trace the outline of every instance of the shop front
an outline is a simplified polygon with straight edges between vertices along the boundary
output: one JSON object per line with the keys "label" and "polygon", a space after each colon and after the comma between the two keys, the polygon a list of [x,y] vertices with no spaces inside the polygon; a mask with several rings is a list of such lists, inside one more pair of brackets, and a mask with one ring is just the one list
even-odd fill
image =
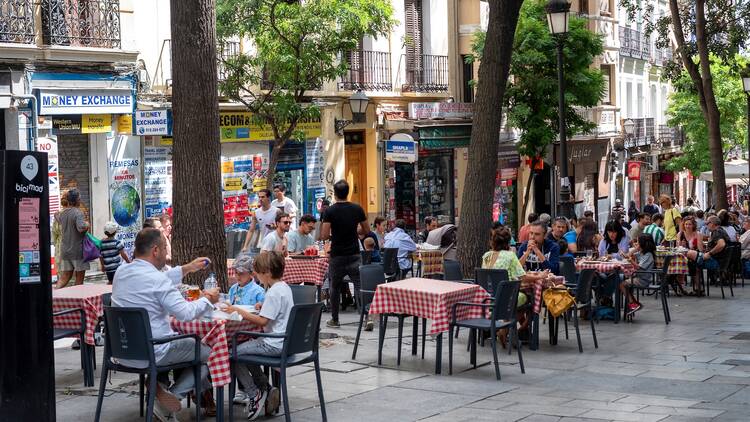
{"label": "shop front", "polygon": [[577,216],[582,216],[585,211],[592,211],[596,219],[602,227],[609,217],[610,172],[607,162],[609,147],[609,139],[585,139],[569,141],[568,152],[569,171],[573,176],[572,181],[574,188],[574,211]]}
{"label": "shop front", "polygon": [[101,236],[104,224],[108,221],[114,221],[120,225],[118,237],[128,249],[132,249],[135,235],[141,226],[143,217],[142,154],[140,139],[131,135],[131,129],[118,124],[122,116],[133,116],[135,100],[135,83],[132,78],[108,74],[39,73],[30,73],[32,89],[37,101],[37,132],[36,149],[49,153],[50,215],[60,210],[60,193],[75,188],[81,193],[81,207],[96,236]]}

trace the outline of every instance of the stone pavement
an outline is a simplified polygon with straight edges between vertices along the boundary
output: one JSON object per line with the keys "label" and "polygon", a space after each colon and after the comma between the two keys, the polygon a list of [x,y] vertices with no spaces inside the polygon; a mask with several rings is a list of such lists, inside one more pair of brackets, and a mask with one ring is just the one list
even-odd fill
{"label": "stone pavement", "polygon": [[[734,298],[721,299],[716,290],[711,298],[669,297],[673,322],[665,326],[659,303],[651,298],[644,298],[645,307],[632,324],[603,321],[596,325],[600,349],[594,349],[588,322],[581,326],[584,354],[578,354],[573,327],[568,341],[561,332],[558,346],[549,346],[545,325],[541,329],[540,351],[523,349],[527,374],[521,374],[516,355],[500,354],[502,381],[495,381],[489,345],[478,349],[478,369],[469,366],[465,330],[455,344],[454,375],[447,375],[447,338],[444,342],[443,375],[434,375],[435,341],[429,337],[425,359],[410,354],[411,337],[404,338],[401,367],[396,366],[396,326],[389,321],[382,368],[377,366],[377,330],[364,334],[356,361],[351,360],[352,343],[356,332],[356,314],[349,312],[342,315],[342,329],[323,329],[340,335],[335,339],[322,341],[323,383],[329,421],[526,421],[582,421],[605,420],[634,421],[750,421],[750,323],[744,311],[750,308],[750,288],[736,288]],[[92,421],[96,405],[96,389],[82,388],[78,352],[70,350],[63,339],[56,350],[57,421]],[[113,383],[107,387],[103,421],[138,421],[137,387],[136,377],[126,374],[116,374]],[[305,367],[290,372],[289,391],[293,421],[320,421],[313,369]],[[186,409],[180,413],[180,420],[193,420],[193,415]],[[235,420],[243,420],[241,408],[236,406]],[[97,348],[97,357],[101,359],[102,348]],[[282,422],[283,415],[271,419]],[[408,324],[403,332],[412,333]]]}

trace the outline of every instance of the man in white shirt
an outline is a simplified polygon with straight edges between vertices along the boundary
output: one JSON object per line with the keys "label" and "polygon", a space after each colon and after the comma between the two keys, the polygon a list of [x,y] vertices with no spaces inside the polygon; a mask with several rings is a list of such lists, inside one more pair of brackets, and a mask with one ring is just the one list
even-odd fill
{"label": "man in white shirt", "polygon": [[[159,229],[147,228],[140,231],[136,237],[135,243],[134,260],[128,264],[121,265],[115,274],[113,282],[112,303],[114,307],[142,307],[148,312],[153,338],[161,338],[177,335],[170,327],[170,316],[185,321],[197,319],[213,310],[213,304],[219,300],[219,288],[204,291],[201,298],[190,303],[184,299],[177,286],[184,275],[203,269],[211,262],[205,257],[198,258],[186,265],[174,267],[165,273],[160,270],[166,265],[166,239]],[[193,360],[195,351],[195,341],[192,337],[154,346],[154,353],[157,365],[163,366]],[[169,390],[160,383],[155,397],[168,412],[174,413],[179,411],[181,407],[180,401],[194,388],[194,380],[192,371],[184,371]],[[208,369],[206,365],[210,349],[201,343],[202,379],[207,388]],[[147,362],[133,360],[121,361],[123,365],[141,368],[147,366]]]}
{"label": "man in white shirt", "polygon": [[296,217],[298,210],[297,206],[292,199],[285,197],[285,193],[286,189],[285,185],[281,184],[274,185],[274,193],[275,199],[271,202],[271,206],[278,208],[283,212],[289,215],[291,222],[291,230],[296,230],[297,226]]}
{"label": "man in white shirt", "polygon": [[398,256],[399,266],[402,271],[402,276],[411,269],[412,262],[409,258],[409,253],[416,251],[416,244],[412,238],[405,232],[406,224],[403,218],[395,221],[395,226],[393,230],[385,235],[384,246],[386,248],[398,248]]}
{"label": "man in white shirt", "polygon": [[[260,247],[264,238],[270,232],[275,228],[275,223],[277,215],[281,212],[279,208],[271,206],[271,192],[267,189],[263,189],[258,192],[258,197],[260,205],[254,212],[251,226],[246,236],[242,251],[246,252],[252,247]],[[252,241],[256,231],[258,234],[258,239],[253,243]]]}
{"label": "man in white shirt", "polygon": [[285,213],[281,213],[276,216],[276,229],[266,235],[262,242],[261,251],[276,251],[286,255],[288,254],[288,241],[286,234],[290,229],[291,221],[290,217]]}

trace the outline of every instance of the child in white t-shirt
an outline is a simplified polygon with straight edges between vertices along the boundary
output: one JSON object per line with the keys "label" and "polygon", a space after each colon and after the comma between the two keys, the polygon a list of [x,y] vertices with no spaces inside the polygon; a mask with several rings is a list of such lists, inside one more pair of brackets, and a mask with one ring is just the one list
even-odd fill
{"label": "child in white t-shirt", "polygon": [[[259,311],[257,315],[245,310],[229,305],[224,311],[230,313],[237,311],[244,319],[262,327],[265,333],[285,334],[288,320],[293,304],[293,296],[291,290],[287,284],[281,280],[284,271],[285,259],[281,253],[273,251],[265,251],[256,257],[253,266],[256,276],[267,289],[263,303],[256,304],[255,308]],[[265,408],[266,415],[271,415],[279,409],[279,390],[271,386],[259,365],[239,365],[235,364],[234,370],[240,382],[250,399],[246,408],[249,420],[254,420],[261,412]],[[237,346],[237,355],[249,354],[273,356],[281,356],[284,338],[265,338],[252,339]]]}

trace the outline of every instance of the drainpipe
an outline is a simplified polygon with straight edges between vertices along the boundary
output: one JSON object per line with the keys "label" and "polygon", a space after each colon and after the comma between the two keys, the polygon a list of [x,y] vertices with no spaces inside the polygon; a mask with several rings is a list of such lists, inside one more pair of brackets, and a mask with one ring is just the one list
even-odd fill
{"label": "drainpipe", "polygon": [[35,151],[35,142],[38,138],[38,130],[37,99],[35,95],[29,94],[13,94],[12,97],[14,99],[22,99],[29,100],[32,105],[32,118],[33,138],[27,142],[27,147],[29,151]]}

